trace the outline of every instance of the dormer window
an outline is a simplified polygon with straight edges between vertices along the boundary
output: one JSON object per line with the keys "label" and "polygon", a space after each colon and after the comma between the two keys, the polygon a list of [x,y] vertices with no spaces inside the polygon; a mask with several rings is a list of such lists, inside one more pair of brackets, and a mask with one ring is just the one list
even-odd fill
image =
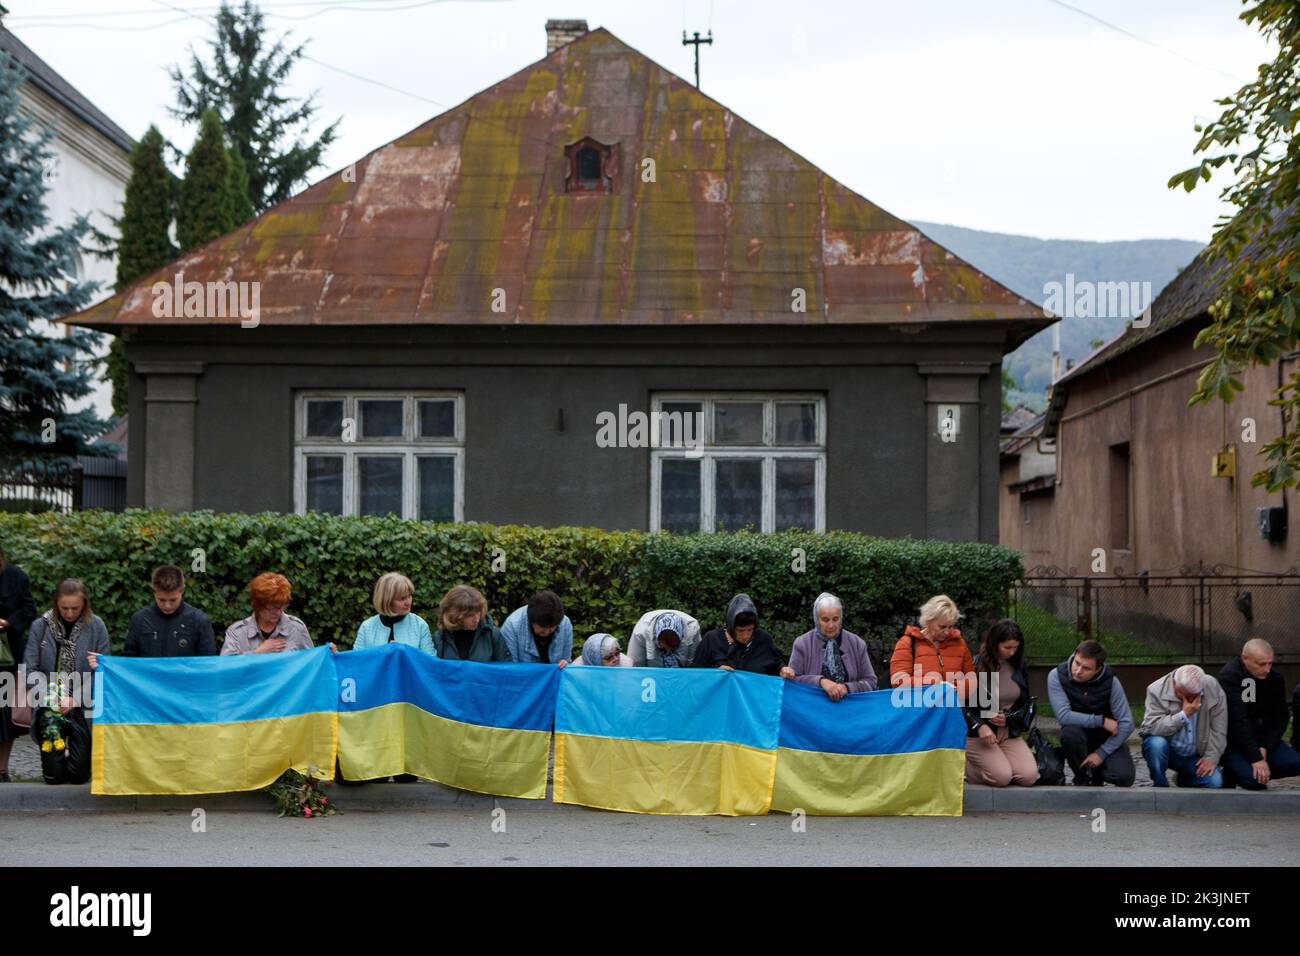
{"label": "dormer window", "polygon": [[603,144],[590,137],[586,137],[565,148],[568,166],[565,182],[566,192],[600,192],[607,193],[611,191],[616,158],[616,146]]}

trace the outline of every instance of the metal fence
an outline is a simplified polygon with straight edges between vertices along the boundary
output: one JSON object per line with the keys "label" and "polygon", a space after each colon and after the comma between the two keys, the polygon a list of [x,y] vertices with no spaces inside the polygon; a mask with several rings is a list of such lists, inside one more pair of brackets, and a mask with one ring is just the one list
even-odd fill
{"label": "metal fence", "polygon": [[82,456],[75,459],[62,459],[51,461],[30,461],[0,467],[0,511],[54,511],[64,513],[90,508],[120,511],[126,507],[126,462],[118,459]]}
{"label": "metal fence", "polygon": [[1300,572],[1293,568],[1278,574],[1242,572],[1216,565],[1212,567],[1180,568],[1176,574],[1141,574],[1129,576],[1083,576],[1054,573],[1055,569],[1035,569],[1013,587],[1010,613],[1023,621],[1026,610],[1035,609],[1051,617],[1039,617],[1040,626],[1072,627],[1079,641],[1090,638],[1100,641],[1111,654],[1156,661],[1218,663],[1238,652],[1246,639],[1257,637],[1270,641],[1278,661],[1300,661]]}

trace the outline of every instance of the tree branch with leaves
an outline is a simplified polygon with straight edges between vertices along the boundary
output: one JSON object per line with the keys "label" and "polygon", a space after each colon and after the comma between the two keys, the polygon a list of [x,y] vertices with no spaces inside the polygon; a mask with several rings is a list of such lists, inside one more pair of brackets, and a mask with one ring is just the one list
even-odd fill
{"label": "tree branch with leaves", "polygon": [[[1189,404],[1205,403],[1217,397],[1228,403],[1243,388],[1242,371],[1253,365],[1270,365],[1300,347],[1300,146],[1294,136],[1300,116],[1300,6],[1292,0],[1249,1],[1240,18],[1279,46],[1275,60],[1259,65],[1257,78],[1217,103],[1225,108],[1220,118],[1196,130],[1202,134],[1193,152],[1204,155],[1198,164],[1173,176],[1168,185],[1190,191],[1222,169],[1233,177],[1220,196],[1237,209],[1220,220],[1205,256],[1217,266],[1212,280],[1219,292],[1209,308],[1211,322],[1196,336],[1195,347],[1210,345],[1216,353],[1200,374]],[[1300,367],[1279,386],[1270,405],[1281,409],[1282,434],[1259,449],[1266,466],[1252,477],[1252,486],[1266,486],[1270,492],[1296,485],[1300,475],[1300,438],[1294,428],[1300,406]]]}

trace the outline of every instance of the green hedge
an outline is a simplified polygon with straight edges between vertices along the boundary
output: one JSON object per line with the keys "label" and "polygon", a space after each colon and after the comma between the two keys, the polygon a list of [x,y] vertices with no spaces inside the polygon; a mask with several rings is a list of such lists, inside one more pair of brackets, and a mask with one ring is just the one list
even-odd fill
{"label": "green hedge", "polygon": [[[122,513],[0,514],[0,546],[29,574],[39,606],[45,607],[59,579],[78,576],[86,581],[94,609],[104,620],[118,650],[132,613],[153,599],[148,580],[155,565],[174,562],[187,571],[187,600],[211,615],[219,637],[229,624],[250,614],[246,587],[253,576],[268,569],[287,575],[294,587],[292,612],[304,619],[318,643],[327,639],[349,647],[359,623],[373,612],[370,597],[374,580],[389,569],[403,572],[416,584],[414,610],[435,626],[437,601],[452,584],[470,583],[484,592],[496,623],[540,588],[552,588],[564,599],[578,643],[592,632],[607,631],[625,639],[639,615],[656,607],[677,607],[697,617],[705,628],[721,625],[728,599],[739,590],[749,592],[759,607],[760,621],[787,654],[794,638],[811,627],[811,601],[821,590],[836,593],[845,604],[845,626],[877,645],[895,637],[932,593],[949,593],[967,616],[962,625],[968,636],[1004,612],[1008,588],[1023,573],[1018,553],[986,544],[880,539],[846,532],[692,535],[476,524],[434,524],[389,518],[344,518],[322,515],[171,513],[132,510]],[[204,551],[205,570],[192,572],[195,548]],[[804,571],[793,570],[797,548],[806,554]],[[494,555],[504,559],[504,570],[493,570]]]}

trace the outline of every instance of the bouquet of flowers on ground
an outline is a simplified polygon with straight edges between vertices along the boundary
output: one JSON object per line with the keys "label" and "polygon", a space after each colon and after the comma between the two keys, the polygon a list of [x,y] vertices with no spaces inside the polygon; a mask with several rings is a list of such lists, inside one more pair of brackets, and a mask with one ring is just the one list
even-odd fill
{"label": "bouquet of flowers on ground", "polygon": [[62,753],[66,751],[65,728],[68,720],[59,705],[65,695],[65,689],[61,680],[55,680],[52,685],[46,701],[42,738],[40,748],[43,753]]}
{"label": "bouquet of flowers on ground", "polygon": [[318,767],[310,764],[307,776],[291,768],[266,790],[276,802],[279,816],[295,816],[313,818],[332,815],[338,811],[325,794],[319,790],[317,777],[320,772]]}

